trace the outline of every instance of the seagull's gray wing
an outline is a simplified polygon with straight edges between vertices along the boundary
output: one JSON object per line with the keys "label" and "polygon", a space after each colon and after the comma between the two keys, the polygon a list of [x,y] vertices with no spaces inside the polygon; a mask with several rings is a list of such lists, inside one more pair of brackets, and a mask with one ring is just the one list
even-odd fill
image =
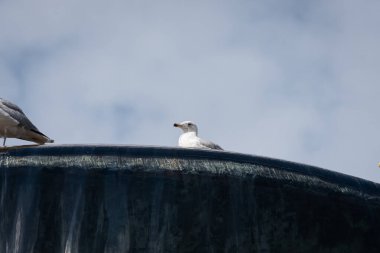
{"label": "seagull's gray wing", "polygon": [[222,148],[218,145],[210,141],[205,140],[201,139],[200,140],[200,145],[202,146],[210,149],[223,150],[223,148]]}
{"label": "seagull's gray wing", "polygon": [[11,116],[9,117],[11,117],[19,122],[19,125],[24,127],[35,132],[43,135],[44,134],[40,133],[36,126],[29,120],[21,109],[16,105],[9,101],[2,99],[0,99],[0,106],[2,110],[3,110]]}

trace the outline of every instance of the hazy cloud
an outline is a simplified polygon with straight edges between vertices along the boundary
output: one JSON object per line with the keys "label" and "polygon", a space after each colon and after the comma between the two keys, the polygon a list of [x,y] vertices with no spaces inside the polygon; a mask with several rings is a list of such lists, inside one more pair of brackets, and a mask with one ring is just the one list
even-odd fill
{"label": "hazy cloud", "polygon": [[38,127],[58,143],[112,143],[174,146],[180,132],[172,127],[174,121],[193,120],[199,123],[201,137],[213,140],[229,150],[279,158],[310,164],[380,182],[380,172],[376,165],[380,160],[380,144],[377,134],[380,128],[378,71],[380,67],[380,37],[378,30],[380,3],[376,1],[303,1],[299,0],[233,1],[131,1],[44,1],[6,0],[0,2],[0,80],[1,96],[19,104]]}

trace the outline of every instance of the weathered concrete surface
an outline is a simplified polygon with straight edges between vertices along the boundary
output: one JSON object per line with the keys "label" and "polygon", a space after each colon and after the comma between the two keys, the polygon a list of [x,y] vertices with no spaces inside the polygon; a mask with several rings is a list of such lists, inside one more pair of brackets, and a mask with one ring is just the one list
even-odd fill
{"label": "weathered concrete surface", "polygon": [[172,148],[120,146],[42,146],[10,150],[0,153],[0,252],[70,253],[127,252],[380,252],[380,185],[371,182],[313,167],[272,159],[226,152]]}

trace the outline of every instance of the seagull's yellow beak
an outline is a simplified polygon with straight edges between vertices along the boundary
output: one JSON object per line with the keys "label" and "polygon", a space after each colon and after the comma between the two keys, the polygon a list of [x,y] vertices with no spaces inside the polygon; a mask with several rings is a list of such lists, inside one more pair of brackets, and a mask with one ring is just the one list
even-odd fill
{"label": "seagull's yellow beak", "polygon": [[172,126],[177,127],[181,127],[181,125],[177,123],[173,123],[175,124]]}

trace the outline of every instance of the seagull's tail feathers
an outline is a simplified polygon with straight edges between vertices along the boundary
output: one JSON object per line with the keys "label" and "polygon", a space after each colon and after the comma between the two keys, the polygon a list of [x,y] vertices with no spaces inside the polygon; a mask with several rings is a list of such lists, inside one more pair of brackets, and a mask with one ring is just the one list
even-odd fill
{"label": "seagull's tail feathers", "polygon": [[49,143],[53,143],[54,141],[55,140],[51,139],[42,133],[35,129],[30,129],[30,130],[26,132],[25,136],[19,139],[23,139],[25,140],[34,142],[43,145],[41,144]]}
{"label": "seagull's tail feathers", "polygon": [[53,139],[49,139],[46,143],[54,143],[54,140]]}
{"label": "seagull's tail feathers", "polygon": [[222,147],[216,144],[215,143],[215,148],[213,149],[220,150],[224,150]]}

